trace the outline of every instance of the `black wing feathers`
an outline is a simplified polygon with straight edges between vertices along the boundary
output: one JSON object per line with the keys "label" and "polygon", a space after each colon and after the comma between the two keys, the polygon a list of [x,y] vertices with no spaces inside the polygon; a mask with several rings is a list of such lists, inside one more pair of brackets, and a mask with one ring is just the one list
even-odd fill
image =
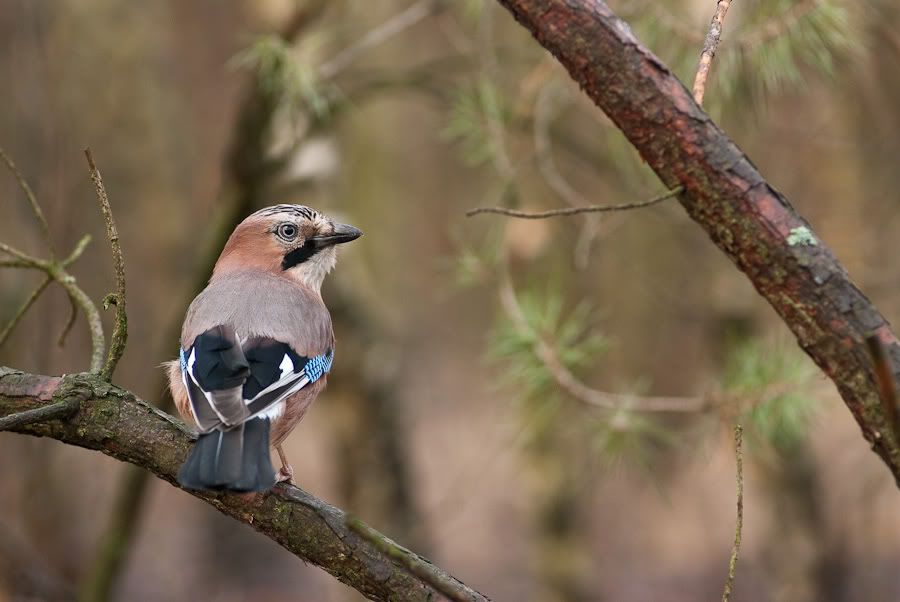
{"label": "black wing feathers", "polygon": [[243,346],[245,355],[249,366],[250,374],[244,384],[243,397],[248,400],[254,399],[262,391],[283,377],[281,367],[285,355],[289,357],[293,365],[293,371],[298,374],[304,367],[308,360],[295,352],[288,344],[266,338],[253,338],[246,341]]}
{"label": "black wing feathers", "polygon": [[193,368],[193,374],[197,382],[204,391],[213,391],[229,389],[242,385],[250,374],[250,368],[233,329],[225,326],[217,326],[203,333],[196,338],[193,345],[195,360]]}

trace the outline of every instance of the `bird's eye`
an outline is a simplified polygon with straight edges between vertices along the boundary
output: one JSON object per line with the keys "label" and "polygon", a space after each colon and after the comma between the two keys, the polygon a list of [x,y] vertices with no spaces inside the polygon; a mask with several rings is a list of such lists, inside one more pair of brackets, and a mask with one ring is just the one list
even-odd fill
{"label": "bird's eye", "polygon": [[277,231],[277,235],[281,238],[286,241],[293,241],[297,237],[298,233],[298,228],[294,224],[286,223],[278,226]]}

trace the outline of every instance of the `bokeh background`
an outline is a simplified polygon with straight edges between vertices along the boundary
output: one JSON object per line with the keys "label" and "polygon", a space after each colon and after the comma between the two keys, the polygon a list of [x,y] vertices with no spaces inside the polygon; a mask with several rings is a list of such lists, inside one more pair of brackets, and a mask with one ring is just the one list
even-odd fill
{"label": "bokeh background", "polygon": [[[530,209],[640,201],[661,192],[660,185],[603,114],[585,100],[560,67],[497,5],[488,1],[253,1],[0,0],[0,143],[36,190],[58,248],[67,251],[87,232],[95,238],[72,272],[95,301],[113,289],[112,264],[81,149],[90,145],[107,184],[126,257],[130,338],[114,382],[165,408],[159,364],[174,357],[182,315],[235,222],[255,209],[278,202],[303,202],[359,226],[367,235],[346,248],[323,293],[335,317],[339,351],[328,389],[286,444],[300,486],[359,516],[496,600],[708,600],[720,598],[735,527],[734,423],[745,425],[744,539],[734,600],[889,600],[900,596],[900,530],[896,487],[831,386],[796,348],[786,328],[674,201],[628,213],[525,222],[494,216],[464,217],[472,206],[499,205]],[[900,6],[892,0],[743,0],[732,7],[705,101],[710,112],[814,227],[889,320],[900,312],[900,276],[891,258],[900,227]],[[357,593],[186,494],[97,453],[13,434],[0,436],[0,600],[55,599],[174,600],[356,600]],[[62,348],[56,342],[70,315],[65,293],[51,286],[0,347],[0,364],[48,375],[86,370],[90,343],[82,316]],[[610,1],[649,46],[690,83],[714,1]],[[1,172],[0,239],[39,255],[46,253],[39,229],[12,175]],[[0,319],[11,319],[41,276],[21,270],[0,270]],[[534,353],[539,341],[610,410],[592,405]],[[648,396],[669,396],[701,410],[664,413],[642,411]]]}

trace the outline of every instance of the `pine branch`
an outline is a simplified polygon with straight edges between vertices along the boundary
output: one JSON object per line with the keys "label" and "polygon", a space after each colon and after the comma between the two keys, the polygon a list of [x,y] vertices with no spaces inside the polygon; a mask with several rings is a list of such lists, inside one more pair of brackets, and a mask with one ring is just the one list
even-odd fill
{"label": "pine branch", "polygon": [[[316,498],[296,487],[282,484],[265,494],[255,495],[251,501],[242,495],[189,491],[224,514],[252,527],[307,562],[317,565],[370,599],[399,602],[441,599],[445,595],[430,584],[437,581],[452,586],[462,599],[477,602],[486,601],[486,597],[467,587],[440,568],[410,552],[409,556],[428,574],[428,581],[409,572],[404,564],[389,556],[347,527],[347,515],[341,510]],[[98,375],[84,374],[54,377],[25,373],[7,368],[0,368],[0,416],[47,408],[70,398],[80,398],[79,410],[67,420],[58,419],[14,425],[13,430],[20,433],[53,438],[64,443],[102,452],[117,459],[143,468],[175,486],[177,472],[187,454],[194,437],[180,421],[154,408],[131,393],[108,383]],[[378,534],[380,540],[391,541]]]}
{"label": "pine branch", "polygon": [[556,352],[553,346],[538,333],[534,333],[518,300],[506,265],[500,277],[499,293],[502,307],[518,332],[531,336],[534,340],[533,352],[551,375],[559,387],[574,399],[590,406],[606,410],[628,409],[639,412],[688,413],[704,412],[712,407],[711,401],[703,397],[646,396],[610,393],[590,387],[577,378],[566,366]]}
{"label": "pine branch", "polygon": [[713,242],[730,258],[791,329],[801,347],[833,381],[871,446],[900,482],[900,443],[883,434],[893,428],[883,408],[864,338],[874,331],[886,346],[894,373],[900,373],[900,343],[881,314],[853,283],[845,269],[782,195],[769,185],[751,162],[700,107],[668,67],[639,41],[602,0],[499,0],[534,37],[561,62],[581,88],[613,121],[667,188],[685,186],[679,200],[691,218],[707,232]]}

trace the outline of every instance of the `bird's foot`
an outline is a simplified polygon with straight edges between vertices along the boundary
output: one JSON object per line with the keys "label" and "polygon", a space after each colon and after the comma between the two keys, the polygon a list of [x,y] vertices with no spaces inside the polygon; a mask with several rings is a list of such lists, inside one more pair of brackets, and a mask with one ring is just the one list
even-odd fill
{"label": "bird's foot", "polygon": [[284,465],[276,472],[276,482],[280,483],[283,482],[289,483],[293,483],[294,472],[292,467],[288,465]]}
{"label": "bird's foot", "polygon": [[275,449],[279,456],[282,465],[276,474],[276,482],[279,483],[284,482],[293,483],[294,470],[288,462],[282,446],[280,444],[275,446]]}

